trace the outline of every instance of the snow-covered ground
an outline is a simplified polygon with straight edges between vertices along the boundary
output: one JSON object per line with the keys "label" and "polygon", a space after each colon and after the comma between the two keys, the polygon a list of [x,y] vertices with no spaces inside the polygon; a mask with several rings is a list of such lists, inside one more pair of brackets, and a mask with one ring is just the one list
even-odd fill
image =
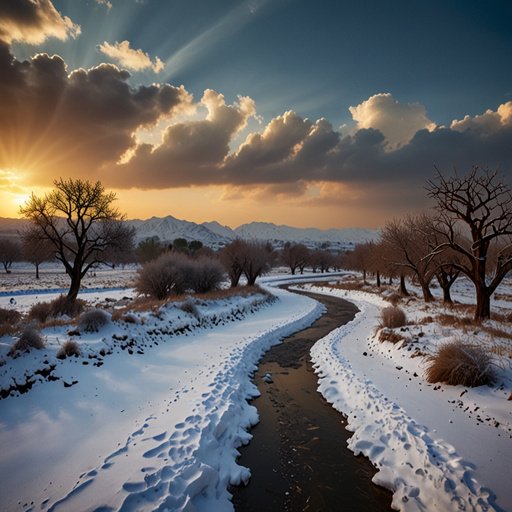
{"label": "snow-covered ground", "polygon": [[[246,401],[258,392],[249,378],[263,352],[283,337],[309,324],[321,314],[321,307],[313,300],[274,289],[276,299],[270,304],[264,295],[217,300],[211,302],[195,301],[198,314],[187,313],[174,303],[157,312],[138,312],[136,323],[112,322],[98,333],[83,334],[78,338],[84,356],[60,361],[54,355],[69,326],[57,326],[44,331],[48,347],[13,359],[6,355],[10,339],[5,335],[0,351],[5,362],[0,370],[2,388],[11,386],[13,376],[18,383],[29,378],[35,381],[31,389],[22,395],[14,391],[0,402],[0,482],[1,510],[133,510],[229,510],[231,506],[227,486],[247,480],[250,471],[236,464],[237,448],[252,437],[246,430],[258,420],[257,411]],[[110,299],[131,294],[129,290],[115,291],[106,292]],[[47,375],[33,374],[39,368],[49,370],[54,380],[48,381]],[[31,297],[26,294],[15,297],[27,307]]]}
{"label": "snow-covered ground", "polygon": [[[440,305],[429,305],[426,309],[422,300],[412,300],[403,305],[411,324],[396,330],[405,340],[396,344],[378,341],[377,329],[381,309],[390,304],[374,293],[305,285],[313,291],[341,297],[354,303],[361,309],[353,322],[334,331],[314,346],[311,354],[320,379],[319,390],[333,406],[347,416],[348,428],[354,433],[349,442],[349,448],[368,457],[379,471],[373,481],[394,491],[393,508],[401,510],[512,510],[512,491],[510,487],[510,462],[512,458],[512,402],[507,400],[512,390],[511,339],[496,339],[474,329],[469,333],[453,327],[442,326],[434,321],[420,322],[424,317],[448,311]],[[481,343],[508,348],[509,357],[495,357],[498,384],[494,387],[470,388],[429,383],[424,379],[425,359],[414,355],[433,352],[436,346],[457,337],[468,337]],[[454,294],[455,298],[465,303],[470,303],[471,286],[461,280]],[[493,309],[503,310],[512,303],[500,299],[493,304]],[[501,291],[511,291],[504,285]]]}
{"label": "snow-covered ground", "polygon": [[[195,309],[173,302],[160,310],[137,311],[129,321],[112,320],[101,331],[73,336],[83,349],[81,358],[55,359],[56,350],[77,326],[51,326],[44,331],[47,347],[12,359],[7,353],[12,340],[8,335],[0,339],[0,389],[14,389],[0,404],[0,510],[186,510],[211,511],[232,509],[227,486],[247,480],[250,472],[236,464],[237,448],[251,439],[247,429],[258,421],[257,411],[246,400],[258,393],[250,378],[262,353],[285,336],[310,324],[323,310],[316,301],[274,288],[291,276],[269,276],[261,281],[278,299],[270,301],[265,294],[195,301]],[[374,480],[394,491],[393,507],[400,510],[512,510],[512,492],[508,484],[512,445],[512,401],[507,401],[512,385],[510,358],[499,358],[499,386],[472,389],[428,384],[424,378],[425,363],[421,357],[409,357],[416,352],[429,353],[439,343],[461,333],[425,318],[437,313],[417,299],[402,304],[412,322],[402,332],[406,342],[395,344],[378,342],[375,330],[381,308],[390,304],[374,293],[314,287],[315,291],[337,295],[355,302],[361,311],[353,322],[335,331],[316,344],[311,352],[320,378],[320,392],[348,418],[349,427],[354,433],[349,448],[368,457],[379,470]],[[37,291],[31,276],[10,275],[11,285],[0,280],[0,306],[26,312],[35,301],[52,299],[66,283],[42,277]],[[121,286],[134,277],[134,270],[96,272],[81,298],[106,309],[120,302],[129,308],[134,291]],[[504,286],[493,307],[511,312],[510,289]],[[471,302],[472,288],[461,280],[454,295],[459,302]],[[30,389],[22,395],[12,387],[14,377],[17,384],[32,381]],[[500,346],[505,353],[511,340],[492,339],[493,347]],[[468,333],[481,339],[486,333]],[[305,278],[326,278],[317,274]]]}

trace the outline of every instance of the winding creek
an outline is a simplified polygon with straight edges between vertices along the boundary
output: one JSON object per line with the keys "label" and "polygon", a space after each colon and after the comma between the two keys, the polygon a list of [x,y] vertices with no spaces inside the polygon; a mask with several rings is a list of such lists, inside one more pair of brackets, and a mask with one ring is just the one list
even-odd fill
{"label": "winding creek", "polygon": [[317,391],[318,380],[311,363],[309,353],[311,346],[334,329],[352,320],[358,310],[354,305],[342,299],[309,293],[303,293],[325,304],[326,313],[309,327],[287,338],[264,355],[254,379],[262,395],[252,402],[259,412],[261,422],[251,431],[254,437],[250,444],[242,448],[239,463],[250,468],[252,476],[248,486],[231,488],[235,510],[240,512],[303,511],[390,511],[391,493],[371,482],[375,469],[365,457],[356,457],[346,448],[350,432],[345,429],[346,422],[342,416],[331,407]]}

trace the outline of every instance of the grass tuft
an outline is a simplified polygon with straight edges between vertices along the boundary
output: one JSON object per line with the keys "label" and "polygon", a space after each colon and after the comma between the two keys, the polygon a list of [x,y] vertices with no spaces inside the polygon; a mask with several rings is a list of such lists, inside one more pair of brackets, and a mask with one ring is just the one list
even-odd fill
{"label": "grass tuft", "polygon": [[394,306],[384,308],[381,312],[381,327],[394,328],[405,326],[407,320],[405,312],[400,307]]}
{"label": "grass tuft", "polygon": [[429,364],[426,370],[426,378],[428,382],[433,383],[442,382],[451,385],[460,385],[468,387],[474,387],[484,385],[492,385],[495,381],[495,375],[493,369],[491,356],[487,350],[480,346],[464,343],[460,341],[453,341],[440,346],[435,354],[426,357]]}
{"label": "grass tuft", "polygon": [[110,318],[108,314],[104,311],[100,309],[93,309],[82,313],[79,319],[78,325],[80,330],[86,332],[97,332],[106,325],[108,324]]}
{"label": "grass tuft", "polygon": [[32,326],[27,326],[23,331],[20,336],[15,342],[12,346],[9,352],[9,355],[14,355],[19,352],[26,352],[33,348],[36,349],[42,349],[46,346],[43,338],[39,332]]}
{"label": "grass tuft", "polygon": [[57,353],[56,356],[59,359],[64,359],[72,356],[79,357],[81,354],[80,346],[76,341],[72,340],[68,340],[62,344]]}

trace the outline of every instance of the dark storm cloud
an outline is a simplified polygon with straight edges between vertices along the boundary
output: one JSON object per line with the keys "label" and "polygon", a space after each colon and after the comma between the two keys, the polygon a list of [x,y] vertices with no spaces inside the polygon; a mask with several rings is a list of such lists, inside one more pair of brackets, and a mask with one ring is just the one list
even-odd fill
{"label": "dark storm cloud", "polygon": [[135,145],[133,132],[139,127],[152,125],[163,115],[171,114],[190,102],[190,97],[183,87],[151,85],[134,88],[128,84],[129,73],[109,64],[102,64],[89,70],[79,69],[68,75],[64,61],[59,56],[37,55],[29,61],[21,62],[13,58],[5,44],[0,42],[0,167],[18,167],[38,170],[37,178],[41,183],[56,175],[79,175],[85,172],[89,175],[94,175],[106,164],[114,165],[123,153]]}

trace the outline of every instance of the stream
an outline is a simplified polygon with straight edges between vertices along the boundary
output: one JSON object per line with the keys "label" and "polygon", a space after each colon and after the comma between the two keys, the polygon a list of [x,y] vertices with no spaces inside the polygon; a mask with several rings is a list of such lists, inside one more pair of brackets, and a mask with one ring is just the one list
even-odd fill
{"label": "stream", "polygon": [[346,421],[317,391],[318,379],[313,369],[309,354],[311,346],[334,329],[352,320],[358,311],[355,305],[339,298],[301,292],[325,304],[327,312],[309,327],[287,338],[269,350],[262,359],[253,378],[262,395],[252,401],[260,416],[260,422],[252,429],[253,439],[247,446],[241,448],[240,464],[250,468],[252,476],[247,486],[231,488],[235,510],[240,512],[303,511],[339,511],[364,512],[389,511],[392,497],[390,492],[372,483],[371,478],[377,472],[367,459],[361,456],[357,457],[346,446],[351,433],[345,429]]}

